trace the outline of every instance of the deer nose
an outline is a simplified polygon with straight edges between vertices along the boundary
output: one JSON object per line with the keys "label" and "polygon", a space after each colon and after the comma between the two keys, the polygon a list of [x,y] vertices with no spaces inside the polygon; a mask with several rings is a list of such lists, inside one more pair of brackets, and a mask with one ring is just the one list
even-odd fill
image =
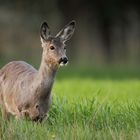
{"label": "deer nose", "polygon": [[60,58],[59,63],[60,64],[61,63],[66,64],[68,62],[68,58],[66,57],[62,57],[64,58]]}

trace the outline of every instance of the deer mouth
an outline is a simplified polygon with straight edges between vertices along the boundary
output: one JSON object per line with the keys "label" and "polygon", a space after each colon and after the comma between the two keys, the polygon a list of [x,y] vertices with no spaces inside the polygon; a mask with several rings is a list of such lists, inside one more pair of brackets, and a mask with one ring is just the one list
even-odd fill
{"label": "deer mouth", "polygon": [[65,63],[62,62],[58,64],[61,66],[66,66],[68,63],[69,62]]}

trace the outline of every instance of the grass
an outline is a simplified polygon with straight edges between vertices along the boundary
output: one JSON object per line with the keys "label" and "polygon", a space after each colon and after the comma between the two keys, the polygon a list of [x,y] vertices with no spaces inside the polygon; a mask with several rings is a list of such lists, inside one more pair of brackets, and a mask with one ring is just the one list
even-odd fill
{"label": "grass", "polygon": [[[24,120],[17,120],[11,117],[10,121],[6,121],[0,118],[0,138],[3,140],[19,140],[17,139],[26,140],[86,140],[135,140],[140,139],[140,76],[138,71],[133,73],[132,71],[126,72],[119,71],[118,73],[113,71],[112,70],[110,74],[107,70],[100,73],[101,72],[94,70],[96,71],[81,72],[83,71],[77,71],[77,74],[71,71],[68,71],[68,75],[64,73],[59,73],[58,79],[56,80],[53,91],[53,103],[50,110],[48,120],[44,120],[43,124],[38,124],[34,123]],[[65,79],[60,75],[65,75]],[[88,74],[90,73],[94,73],[93,75]]]}

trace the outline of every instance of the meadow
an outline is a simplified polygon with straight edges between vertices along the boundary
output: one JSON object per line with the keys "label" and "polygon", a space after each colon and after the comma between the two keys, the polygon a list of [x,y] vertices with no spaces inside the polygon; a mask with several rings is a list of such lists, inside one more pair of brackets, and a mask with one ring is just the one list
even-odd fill
{"label": "meadow", "polygon": [[11,117],[10,121],[6,121],[0,117],[0,136],[1,140],[66,140],[135,140],[140,139],[140,70],[117,69],[119,70],[113,69],[87,69],[79,70],[81,69],[71,70],[69,66],[68,68],[61,69],[57,76],[56,81],[54,85],[53,92],[53,102],[49,114],[48,120],[44,120],[41,124],[28,121],[24,120],[17,120]]}

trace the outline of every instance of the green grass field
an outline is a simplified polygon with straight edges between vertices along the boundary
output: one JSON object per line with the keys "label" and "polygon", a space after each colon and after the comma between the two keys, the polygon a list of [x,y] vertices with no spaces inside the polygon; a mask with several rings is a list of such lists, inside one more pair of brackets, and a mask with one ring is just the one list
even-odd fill
{"label": "green grass field", "polygon": [[96,70],[82,71],[71,71],[67,69],[59,73],[58,74],[53,90],[53,103],[50,110],[48,120],[44,120],[42,124],[33,123],[25,120],[17,120],[11,117],[10,121],[4,121],[1,117],[0,124],[0,136],[2,140],[67,140],[111,140],[136,140],[140,139],[140,71],[116,71],[112,70],[110,71],[106,70],[100,71]]}

